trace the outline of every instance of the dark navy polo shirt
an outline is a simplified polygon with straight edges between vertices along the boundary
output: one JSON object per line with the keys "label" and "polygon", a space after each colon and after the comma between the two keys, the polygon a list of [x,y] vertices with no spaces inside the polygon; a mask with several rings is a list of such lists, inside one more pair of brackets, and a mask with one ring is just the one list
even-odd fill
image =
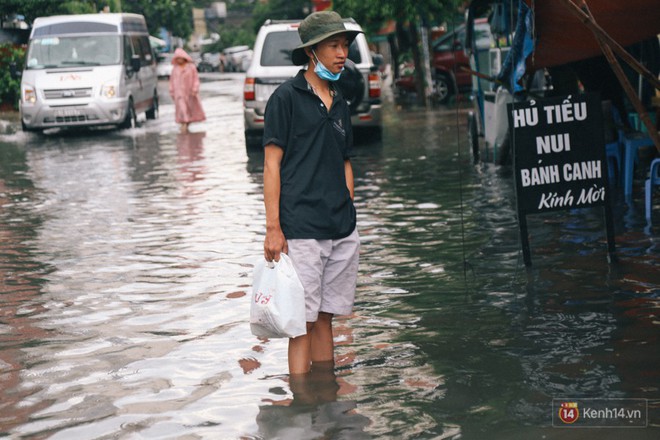
{"label": "dark navy polo shirt", "polygon": [[346,184],[344,161],[352,156],[353,139],[349,107],[338,90],[329,113],[319,97],[314,94],[304,77],[303,69],[297,75],[279,86],[271,96],[266,106],[263,145],[274,144],[283,149],[283,155],[280,171],[281,188],[280,195],[280,223],[286,239],[338,239],[350,235],[356,227],[356,212]]}

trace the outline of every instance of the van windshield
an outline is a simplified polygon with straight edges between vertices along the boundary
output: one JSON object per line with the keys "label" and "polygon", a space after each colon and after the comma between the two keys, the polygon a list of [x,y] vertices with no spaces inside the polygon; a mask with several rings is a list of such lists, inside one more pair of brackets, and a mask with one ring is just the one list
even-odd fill
{"label": "van windshield", "polygon": [[115,65],[120,63],[120,35],[86,35],[84,36],[50,36],[31,40],[28,51],[27,60],[27,69],[37,69],[78,66],[90,66]]}

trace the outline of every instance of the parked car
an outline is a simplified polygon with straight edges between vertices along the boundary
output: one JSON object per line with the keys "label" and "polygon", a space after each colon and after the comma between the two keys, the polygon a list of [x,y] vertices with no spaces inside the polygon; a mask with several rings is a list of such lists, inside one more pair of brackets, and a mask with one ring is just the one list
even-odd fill
{"label": "parked car", "polygon": [[220,53],[204,53],[201,55],[201,59],[197,65],[198,72],[214,72],[223,71],[223,68]]}
{"label": "parked car", "polygon": [[[300,22],[291,20],[267,20],[261,27],[256,39],[254,53],[251,64],[247,70],[244,86],[244,121],[247,149],[260,145],[264,124],[264,114],[267,101],[275,89],[286,80],[297,74],[301,67],[293,64],[291,58],[291,51],[301,44],[298,29]],[[350,47],[344,70],[338,83],[351,109],[352,123],[356,130],[371,131],[374,137],[380,136],[382,124],[381,105],[381,80],[378,68],[370,52],[364,34],[358,34]],[[344,19],[345,25],[348,30],[363,30],[353,19]]]}
{"label": "parked car", "polygon": [[247,46],[243,45],[241,46],[235,46],[223,49],[223,53],[225,58],[225,71],[230,72],[234,72],[245,71],[246,67],[253,56],[253,51]]}
{"label": "parked car", "polygon": [[169,78],[172,72],[173,68],[172,59],[174,54],[168,53],[162,53],[157,56],[158,61],[157,66],[157,74],[158,78]]}
{"label": "parked car", "polygon": [[[446,102],[450,97],[459,92],[469,92],[472,87],[472,75],[462,68],[470,69],[470,61],[465,50],[465,25],[461,24],[456,29],[445,34],[432,42],[432,57],[431,64],[433,70],[432,74],[433,80],[432,97],[439,102]],[[492,41],[489,24],[485,18],[475,21],[475,35],[478,49],[487,49],[491,47]],[[403,70],[403,74],[395,82],[396,87],[403,91],[416,91],[415,82],[414,66],[406,64]]]}

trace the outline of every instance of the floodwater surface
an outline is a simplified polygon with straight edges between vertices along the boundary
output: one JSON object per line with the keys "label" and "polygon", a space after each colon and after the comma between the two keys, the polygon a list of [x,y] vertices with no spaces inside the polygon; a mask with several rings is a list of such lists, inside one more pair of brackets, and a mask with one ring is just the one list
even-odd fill
{"label": "floodwater surface", "polygon": [[[660,422],[659,259],[657,230],[646,225],[639,191],[631,208],[613,197],[618,262],[608,263],[603,216],[599,209],[572,210],[529,218],[533,266],[525,269],[520,248],[511,171],[488,164],[472,165],[465,136],[465,108],[405,109],[388,103],[382,142],[360,141],[354,161],[358,223],[362,245],[355,314],[335,319],[336,366],[318,366],[306,379],[288,380],[285,340],[260,340],[251,335],[248,322],[252,266],[262,254],[265,223],[262,193],[263,155],[244,151],[240,75],[208,76],[201,89],[208,121],[192,127],[193,133],[179,135],[170,103],[162,105],[160,118],[135,129],[32,134],[14,133],[15,120],[3,123],[0,143],[0,437],[66,439],[452,439],[657,438]],[[553,398],[648,398],[648,427],[628,430],[553,428]]]}

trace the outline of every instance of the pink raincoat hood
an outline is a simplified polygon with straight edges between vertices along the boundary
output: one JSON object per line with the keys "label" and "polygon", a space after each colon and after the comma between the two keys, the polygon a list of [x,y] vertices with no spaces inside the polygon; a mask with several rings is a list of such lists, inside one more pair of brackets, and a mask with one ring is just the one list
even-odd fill
{"label": "pink raincoat hood", "polygon": [[186,53],[183,49],[179,48],[177,48],[174,53],[174,55],[172,59],[172,64],[176,64],[177,57],[178,58],[182,58],[186,60],[188,62],[193,62],[193,61],[190,55]]}

